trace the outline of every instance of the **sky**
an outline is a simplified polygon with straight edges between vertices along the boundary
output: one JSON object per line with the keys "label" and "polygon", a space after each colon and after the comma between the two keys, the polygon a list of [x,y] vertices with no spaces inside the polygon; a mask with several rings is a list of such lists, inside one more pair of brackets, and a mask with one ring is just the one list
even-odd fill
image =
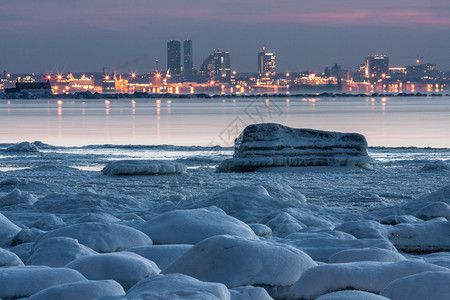
{"label": "sky", "polygon": [[155,59],[159,60],[160,69],[165,69],[167,60],[166,46],[169,40],[193,40],[194,68],[199,68],[202,61],[216,48],[231,52],[232,69],[241,72],[257,72],[257,55],[263,44],[277,55],[277,72],[322,71],[325,67],[338,63],[342,68],[355,70],[368,54],[389,54],[391,66],[413,65],[418,55],[424,63],[436,63],[438,68],[446,71],[450,70],[450,0],[413,0],[188,0],[0,0],[0,72],[6,71],[12,73],[101,72],[104,67],[109,71],[142,73],[155,70]]}

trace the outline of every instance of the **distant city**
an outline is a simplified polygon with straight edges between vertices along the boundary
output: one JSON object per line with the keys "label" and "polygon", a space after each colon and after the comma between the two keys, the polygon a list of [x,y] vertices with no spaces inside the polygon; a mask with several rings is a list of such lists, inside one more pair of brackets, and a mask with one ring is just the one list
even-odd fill
{"label": "distant city", "polygon": [[122,73],[105,68],[100,72],[48,74],[10,74],[5,70],[0,76],[0,93],[30,93],[41,92],[55,94],[71,94],[83,92],[110,94],[118,93],[181,94],[208,93],[220,94],[285,93],[307,91],[327,91],[359,93],[376,92],[392,93],[437,92],[447,91],[450,81],[450,71],[440,71],[434,63],[422,63],[423,57],[417,56],[412,64],[407,66],[392,66],[387,54],[371,54],[361,59],[362,63],[353,71],[341,67],[338,63],[316,72],[308,71],[277,72],[277,56],[263,45],[260,52],[255,54],[255,72],[247,73],[233,71],[230,52],[214,49],[197,70],[193,66],[193,41],[188,39],[182,42],[175,40],[167,41],[167,68],[160,68],[159,61],[155,59],[155,69],[144,74],[130,73]]}

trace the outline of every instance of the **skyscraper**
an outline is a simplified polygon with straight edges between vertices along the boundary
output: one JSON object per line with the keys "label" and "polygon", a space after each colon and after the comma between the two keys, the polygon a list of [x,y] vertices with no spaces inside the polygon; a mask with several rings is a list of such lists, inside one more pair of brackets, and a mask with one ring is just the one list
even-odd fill
{"label": "skyscraper", "polygon": [[200,70],[201,74],[206,77],[215,79],[219,81],[226,81],[230,79],[231,73],[230,52],[223,52],[217,49],[215,49],[202,64]]}
{"label": "skyscraper", "polygon": [[193,68],[192,46],[192,40],[186,39],[183,44],[184,52],[184,77],[187,78],[191,77],[192,76]]}
{"label": "skyscraper", "polygon": [[382,77],[387,75],[389,71],[389,57],[385,55],[368,55],[366,58],[365,73],[365,77],[371,79],[377,79],[382,78]]}
{"label": "skyscraper", "polygon": [[168,72],[170,69],[170,74],[173,76],[179,77],[181,74],[181,45],[180,41],[172,40],[167,43],[167,66]]}
{"label": "skyscraper", "polygon": [[264,44],[263,47],[263,51],[259,53],[258,54],[258,71],[261,76],[273,76],[276,74],[276,56],[272,53],[266,52],[266,48]]}

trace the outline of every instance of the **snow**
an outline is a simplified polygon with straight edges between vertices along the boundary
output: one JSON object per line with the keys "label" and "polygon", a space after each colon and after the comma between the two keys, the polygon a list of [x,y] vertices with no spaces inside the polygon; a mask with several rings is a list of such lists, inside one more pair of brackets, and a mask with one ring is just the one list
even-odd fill
{"label": "snow", "polygon": [[139,282],[130,289],[126,295],[127,299],[187,299],[210,300],[230,300],[230,294],[226,286],[220,283],[215,283],[203,282],[191,277],[180,274],[168,274],[166,275],[154,275]]}
{"label": "snow", "polygon": [[96,280],[111,279],[117,281],[126,290],[144,278],[160,273],[160,270],[155,263],[137,254],[124,251],[125,252],[96,254],[83,256],[66,265],[67,268],[70,268],[78,271],[90,280]]}
{"label": "snow", "polygon": [[379,238],[384,239],[388,234],[388,227],[375,221],[369,220],[363,220],[359,221],[352,221],[344,223],[336,227],[335,230],[342,231],[350,234],[356,237],[361,239],[365,238],[370,239],[377,239]]}
{"label": "snow", "polygon": [[273,123],[265,123],[261,124],[253,124],[246,127],[243,131],[236,139],[234,144],[235,152],[233,158],[223,161],[218,168],[218,172],[244,172],[253,171],[263,167],[304,166],[356,166],[365,167],[371,162],[371,158],[367,155],[367,142],[364,136],[354,133],[344,133],[324,131],[309,129],[297,129]]}
{"label": "snow", "polygon": [[155,244],[195,244],[204,239],[213,236],[226,234],[238,236],[251,239],[257,239],[257,237],[248,225],[239,220],[229,216],[219,209],[215,208],[200,208],[202,209],[180,210],[176,210],[161,214],[138,226],[137,228],[151,237]]}
{"label": "snow", "polygon": [[354,289],[379,294],[383,288],[396,279],[415,274],[428,271],[443,271],[447,269],[427,263],[411,261],[402,261],[393,263],[371,262],[358,262],[320,265],[305,271],[302,275],[299,280],[294,283],[291,289],[294,298],[298,298],[313,299],[324,294],[345,289]]}
{"label": "snow", "polygon": [[0,267],[11,266],[22,266],[24,265],[20,258],[14,253],[10,251],[0,248]]}
{"label": "snow", "polygon": [[380,221],[379,220],[380,224],[389,225],[396,225],[402,223],[410,223],[414,222],[421,221],[421,220],[413,216],[409,215],[390,215],[383,217]]}
{"label": "snow", "polygon": [[28,229],[23,229],[14,236],[11,242],[11,246],[15,246],[22,243],[33,242],[34,242],[44,234],[46,232],[36,228],[30,228]]}
{"label": "snow", "polygon": [[40,152],[39,148],[33,143],[27,142],[22,142],[9,147],[5,150],[8,152]]}
{"label": "snow", "polygon": [[246,285],[252,285],[289,286],[297,280],[303,271],[317,265],[308,255],[292,247],[256,240],[246,239],[241,237],[222,235],[205,239],[197,244],[163,270],[163,274],[180,273],[205,281],[223,283],[230,288]]}
{"label": "snow", "polygon": [[22,191],[18,189],[14,189],[13,191],[6,195],[2,197],[0,197],[0,208],[2,207],[15,205],[22,204],[26,204],[30,205],[38,201],[38,199],[29,193],[25,191]]}
{"label": "snow", "polygon": [[21,229],[7,218],[1,213],[0,214],[0,245],[9,245],[14,236],[18,233]]}
{"label": "snow", "polygon": [[269,295],[265,289],[260,287],[246,286],[240,286],[242,287],[237,287],[232,289],[228,289],[231,295],[231,300],[272,300],[273,298]]}
{"label": "snow", "polygon": [[272,229],[269,227],[263,224],[248,224],[249,226],[257,236],[262,237],[267,236],[271,236],[272,234]]}
{"label": "snow", "polygon": [[422,170],[426,171],[445,170],[450,170],[450,164],[442,160],[434,160],[426,163],[422,168]]}
{"label": "snow", "polygon": [[106,296],[121,296],[125,295],[125,292],[120,284],[112,280],[91,280],[89,281],[77,282],[64,284],[47,288],[39,292],[28,298],[30,300],[64,299],[78,300],[93,299],[97,299]]}
{"label": "snow", "polygon": [[140,160],[123,160],[110,163],[102,169],[102,173],[108,175],[153,175],[176,174],[181,174],[186,173],[186,166],[182,164],[174,162],[162,161]]}
{"label": "snow", "polygon": [[78,240],[66,237],[55,237],[44,239],[35,244],[31,251],[31,255],[26,262],[27,265],[43,265],[51,267],[63,267],[73,260],[86,255],[96,254],[95,251],[83,245],[78,243]]}
{"label": "snow", "polygon": [[388,298],[371,293],[362,291],[346,290],[326,294],[316,298],[316,300],[388,300]]}
{"label": "snow", "polygon": [[22,267],[14,267],[0,268],[0,279],[1,285],[0,294],[0,298],[13,298],[28,297],[46,288],[66,283],[78,282],[87,280],[80,273],[74,270],[66,268],[55,268],[43,267],[26,266]]}
{"label": "snow", "polygon": [[427,205],[418,211],[415,215],[419,218],[425,220],[429,220],[434,218],[443,217],[447,219],[448,220],[450,220],[450,205],[444,202],[434,202]]}
{"label": "snow", "polygon": [[147,245],[151,245],[152,241],[149,237],[140,231],[127,226],[116,224],[88,223],[67,226],[48,232],[42,236],[39,242],[41,242],[45,239],[56,237],[69,237],[78,240],[80,244],[82,244],[98,252],[112,252],[125,250],[132,247]]}
{"label": "snow", "polygon": [[329,259],[329,263],[342,263],[362,261],[390,262],[396,262],[401,261],[406,259],[402,255],[396,252],[389,250],[378,248],[363,248],[359,249],[350,249],[341,251],[333,255]]}
{"label": "snow", "polygon": [[381,295],[390,299],[395,300],[407,299],[410,300],[437,299],[448,299],[450,292],[450,270],[438,272],[431,271],[400,278],[392,282],[381,291]]}
{"label": "snow", "polygon": [[164,269],[179,257],[192,247],[192,245],[177,245],[171,244],[173,245],[158,245],[146,246],[134,247],[126,250],[137,254],[156,263],[156,264],[160,269]]}

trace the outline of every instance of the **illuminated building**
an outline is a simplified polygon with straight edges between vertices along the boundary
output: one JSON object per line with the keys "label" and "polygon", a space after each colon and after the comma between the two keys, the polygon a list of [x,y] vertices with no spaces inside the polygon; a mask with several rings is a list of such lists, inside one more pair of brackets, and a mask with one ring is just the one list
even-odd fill
{"label": "illuminated building", "polygon": [[193,66],[192,47],[192,40],[188,40],[190,39],[183,41],[183,45],[184,65],[184,76],[185,78],[189,78],[192,76],[193,70]]}
{"label": "illuminated building", "polygon": [[388,74],[389,70],[389,57],[385,55],[370,55],[366,57],[365,72],[365,77],[371,79],[377,79],[384,77]]}
{"label": "illuminated building", "polygon": [[266,76],[264,77],[270,76],[274,76],[276,73],[276,56],[272,53],[266,52],[266,48],[264,44],[263,48],[263,52],[258,53],[258,71],[261,77],[262,76]]}
{"label": "illuminated building", "polygon": [[223,52],[217,49],[215,49],[202,64],[200,70],[201,74],[209,78],[215,79],[219,81],[224,81],[229,80],[231,75],[231,71],[230,52]]}
{"label": "illuminated building", "polygon": [[434,64],[420,64],[422,65],[411,66],[407,66],[406,69],[406,76],[407,80],[434,80],[436,76],[438,73],[436,70],[436,65]]}
{"label": "illuminated building", "polygon": [[49,80],[46,81],[48,82],[21,82],[17,81],[14,88],[5,88],[5,93],[39,93],[37,94],[46,93],[50,93],[52,92],[52,88]]}
{"label": "illuminated building", "polygon": [[178,78],[181,74],[181,43],[178,41],[172,40],[167,43],[167,69],[170,70],[170,74]]}

